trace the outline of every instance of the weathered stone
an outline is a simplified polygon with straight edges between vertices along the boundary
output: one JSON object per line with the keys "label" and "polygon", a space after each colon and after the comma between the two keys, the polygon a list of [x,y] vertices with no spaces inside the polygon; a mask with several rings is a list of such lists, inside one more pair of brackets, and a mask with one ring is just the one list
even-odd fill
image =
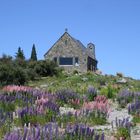
{"label": "weathered stone", "polygon": [[82,81],[86,82],[87,80],[88,82],[88,78],[84,77],[83,76]]}
{"label": "weathered stone", "polygon": [[120,79],[116,82],[119,84],[126,84],[127,82],[127,80],[123,78]]}
{"label": "weathered stone", "polygon": [[[48,59],[56,61],[60,67],[62,67],[68,72],[74,72],[72,71],[77,70],[79,72],[87,72],[89,70],[93,71],[97,70],[97,61],[95,57],[95,48],[94,44],[90,43],[89,43],[87,48],[78,40],[77,40],[72,37],[66,32],[60,37],[60,38],[49,50],[44,56],[45,56],[45,59]],[[60,58],[72,58],[72,64],[70,65],[60,65]],[[76,58],[78,59],[78,63],[76,62]]]}
{"label": "weathered stone", "polygon": [[140,140],[140,126],[138,126],[132,129],[131,130],[131,140]]}
{"label": "weathered stone", "polygon": [[42,84],[44,85],[40,85],[40,88],[45,88],[49,86],[46,84]]}

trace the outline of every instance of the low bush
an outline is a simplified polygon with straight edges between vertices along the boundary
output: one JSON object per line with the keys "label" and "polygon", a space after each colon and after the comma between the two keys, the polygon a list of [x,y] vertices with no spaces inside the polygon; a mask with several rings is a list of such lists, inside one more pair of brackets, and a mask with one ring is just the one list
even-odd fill
{"label": "low bush", "polygon": [[100,93],[100,94],[105,96],[110,99],[115,97],[117,92],[118,91],[111,86],[109,85],[106,87],[101,88]]}
{"label": "low bush", "polygon": [[121,138],[123,139],[121,140],[127,140],[125,139],[130,140],[130,134],[127,128],[122,127],[118,129],[117,132],[116,136],[118,140]]}
{"label": "low bush", "polygon": [[60,73],[63,71],[57,65],[57,64],[52,61],[41,60],[39,61],[29,61],[22,59],[11,59],[13,58],[5,55],[1,58],[0,59],[0,86],[9,85],[23,85],[29,81],[30,80],[35,80],[37,78],[49,76],[60,75]]}

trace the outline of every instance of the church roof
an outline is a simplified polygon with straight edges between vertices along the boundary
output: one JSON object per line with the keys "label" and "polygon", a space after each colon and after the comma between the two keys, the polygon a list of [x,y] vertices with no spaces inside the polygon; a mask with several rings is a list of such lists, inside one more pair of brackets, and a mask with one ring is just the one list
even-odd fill
{"label": "church roof", "polygon": [[[87,55],[91,57],[92,58],[93,58],[93,54],[92,56],[91,52],[89,52],[87,48],[83,45],[81,41],[78,40],[73,37],[66,31],[56,42],[48,51],[49,52],[46,52],[44,56],[46,56],[51,50],[56,43],[57,45],[57,41],[58,43],[61,39],[62,38],[64,37],[62,36],[67,36],[71,38],[73,42],[74,41],[76,45],[76,46],[80,47],[83,53],[87,53]],[[94,59],[95,59],[95,58],[94,57]]]}

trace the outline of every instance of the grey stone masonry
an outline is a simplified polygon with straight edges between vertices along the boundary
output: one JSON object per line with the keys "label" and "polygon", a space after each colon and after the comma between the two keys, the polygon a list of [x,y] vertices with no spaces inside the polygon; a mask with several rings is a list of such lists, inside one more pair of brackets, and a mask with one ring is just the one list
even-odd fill
{"label": "grey stone masonry", "polygon": [[[47,59],[52,60],[54,60],[59,66],[64,68],[66,71],[71,72],[75,70],[79,71],[80,72],[86,72],[89,70],[95,71],[97,68],[97,61],[95,57],[95,48],[94,44],[90,43],[89,43],[87,48],[78,40],[75,39],[66,31],[58,40],[48,51],[44,56],[47,61]],[[89,61],[90,59],[90,63]]]}

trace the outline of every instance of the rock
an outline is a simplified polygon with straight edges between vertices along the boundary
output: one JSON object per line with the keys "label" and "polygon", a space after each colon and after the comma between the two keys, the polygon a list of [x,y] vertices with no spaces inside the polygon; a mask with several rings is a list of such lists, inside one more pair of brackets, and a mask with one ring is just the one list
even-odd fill
{"label": "rock", "polygon": [[123,73],[118,72],[117,71],[116,76],[120,77],[124,77]]}
{"label": "rock", "polygon": [[136,127],[131,129],[131,140],[140,140],[140,126],[138,126]]}
{"label": "rock", "polygon": [[102,71],[98,70],[97,71],[96,69],[95,74],[100,75],[102,75]]}
{"label": "rock", "polygon": [[45,88],[49,86],[46,84],[42,85],[40,85],[40,88]]}
{"label": "rock", "polygon": [[70,111],[71,113],[75,111],[74,108],[66,107],[61,107],[59,108],[60,112],[61,115],[66,114],[68,114]]}
{"label": "rock", "polygon": [[92,127],[97,130],[104,130],[102,131],[109,129],[107,130],[111,130],[112,129],[111,125],[100,125]]}
{"label": "rock", "polygon": [[127,82],[127,80],[123,78],[120,79],[116,81],[118,82],[116,83],[121,84],[126,84]]}
{"label": "rock", "polygon": [[84,77],[83,76],[82,81],[86,82],[87,80],[88,82],[88,78]]}

